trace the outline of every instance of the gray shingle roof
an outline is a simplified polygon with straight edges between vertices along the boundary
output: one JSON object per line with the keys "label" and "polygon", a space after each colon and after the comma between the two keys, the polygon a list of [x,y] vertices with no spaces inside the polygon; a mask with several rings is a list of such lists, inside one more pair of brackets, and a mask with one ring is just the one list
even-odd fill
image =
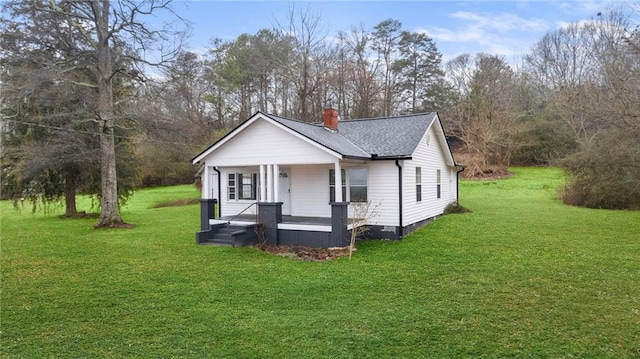
{"label": "gray shingle roof", "polygon": [[437,118],[435,113],[436,112],[381,118],[349,120],[340,120],[338,127],[338,132],[333,132],[326,129],[320,124],[311,124],[283,118],[278,116],[265,114],[266,116],[300,134],[344,156],[363,158],[372,158],[374,154],[379,158],[397,158],[410,157],[418,145],[420,140],[433,121]]}

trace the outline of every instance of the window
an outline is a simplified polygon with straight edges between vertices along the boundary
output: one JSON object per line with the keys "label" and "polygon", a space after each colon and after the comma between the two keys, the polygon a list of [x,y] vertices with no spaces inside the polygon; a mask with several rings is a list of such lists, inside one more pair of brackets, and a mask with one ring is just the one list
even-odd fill
{"label": "window", "polygon": [[440,199],[441,197],[441,170],[438,169],[436,174],[437,192],[437,199]]}
{"label": "window", "polygon": [[[367,169],[364,168],[349,169],[349,192],[351,202],[367,202]],[[330,202],[335,202],[335,189],[336,185],[335,180],[335,170],[329,170],[329,176]],[[341,182],[343,200],[347,200],[347,180],[345,171],[343,168],[341,171],[342,181]]]}
{"label": "window", "polygon": [[238,182],[239,182],[241,186],[241,190],[239,193],[239,199],[251,200],[255,200],[257,196],[257,173],[248,173],[246,174],[237,174],[238,178]]}
{"label": "window", "polygon": [[350,169],[349,174],[349,182],[350,202],[367,202],[367,168],[358,168],[356,169]]}
{"label": "window", "polygon": [[228,199],[231,200],[235,200],[236,198],[236,188],[235,173],[229,173],[228,176]]}
{"label": "window", "polygon": [[422,188],[421,171],[421,167],[416,167],[415,169],[416,183],[416,201],[421,203],[422,199]]}
{"label": "window", "polygon": [[[335,170],[330,170],[329,172],[330,202],[335,202]],[[346,200],[346,178],[345,171],[343,168],[341,171],[342,193],[342,197],[343,201]]]}
{"label": "window", "polygon": [[238,199],[243,200],[255,200],[257,197],[257,189],[258,177],[257,173],[228,173],[228,200],[234,200]]}

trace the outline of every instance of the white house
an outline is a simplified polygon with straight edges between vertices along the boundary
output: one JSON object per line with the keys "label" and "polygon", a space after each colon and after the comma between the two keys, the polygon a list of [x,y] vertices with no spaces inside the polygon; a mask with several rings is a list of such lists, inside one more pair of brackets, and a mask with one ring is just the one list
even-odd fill
{"label": "white house", "polygon": [[463,168],[455,163],[437,113],[428,113],[372,119],[339,120],[338,111],[328,107],[323,113],[323,122],[311,124],[258,112],[193,159],[193,163],[202,163],[201,231],[196,234],[196,242],[241,245],[257,242],[255,227],[256,221],[264,226],[263,236],[269,243],[321,247],[344,246],[348,244],[349,216],[353,210],[349,204],[369,202],[376,207],[376,214],[368,219],[369,238],[399,239],[442,214],[447,205],[457,201],[458,172]]}

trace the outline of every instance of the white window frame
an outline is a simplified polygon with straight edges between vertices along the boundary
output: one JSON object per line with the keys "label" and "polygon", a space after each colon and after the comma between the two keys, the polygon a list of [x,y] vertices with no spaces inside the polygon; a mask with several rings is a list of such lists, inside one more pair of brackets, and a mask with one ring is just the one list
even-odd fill
{"label": "white window frame", "polygon": [[[254,172],[229,172],[227,176],[227,199],[230,201],[254,201],[258,199],[259,188],[258,173]],[[245,197],[245,186],[250,186],[250,194],[248,198]],[[249,179],[249,183],[243,183],[245,179]],[[233,185],[231,184],[233,180]]]}
{"label": "white window frame", "polygon": [[418,167],[415,167],[416,190],[416,202],[422,202],[422,184],[421,167],[417,166]]}
{"label": "white window frame", "polygon": [[[356,203],[366,203],[368,200],[368,172],[369,172],[367,167],[359,167],[357,168],[353,168],[349,169],[349,178],[348,189],[349,187],[348,194],[351,202]],[[353,184],[353,173],[356,171],[364,171],[364,184]],[[364,188],[364,200],[359,200],[361,199],[355,200],[353,198],[353,193],[352,189],[355,188]]]}

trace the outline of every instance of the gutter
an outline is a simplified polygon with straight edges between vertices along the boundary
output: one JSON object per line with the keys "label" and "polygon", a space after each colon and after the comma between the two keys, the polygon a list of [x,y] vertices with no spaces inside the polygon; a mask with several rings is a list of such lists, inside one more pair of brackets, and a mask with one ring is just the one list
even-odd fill
{"label": "gutter", "polygon": [[402,179],[402,167],[400,164],[398,159],[396,159],[395,164],[398,169],[398,183],[399,193],[398,191],[399,197],[399,229],[397,235],[400,240],[403,236],[403,212]]}

